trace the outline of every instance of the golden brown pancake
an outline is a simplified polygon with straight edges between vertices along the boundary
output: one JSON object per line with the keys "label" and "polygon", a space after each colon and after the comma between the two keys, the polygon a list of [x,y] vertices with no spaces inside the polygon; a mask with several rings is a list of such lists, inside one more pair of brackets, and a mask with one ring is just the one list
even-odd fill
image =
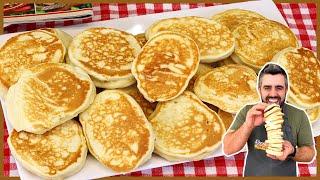
{"label": "golden brown pancake", "polygon": [[270,61],[274,55],[283,49],[289,47],[298,47],[298,42],[293,32],[287,27],[282,24],[275,21],[267,20],[262,20],[260,21],[256,21],[252,23],[239,26],[239,27],[232,32],[236,40],[236,45],[234,53],[230,56],[236,61],[239,61],[255,69],[256,70],[261,68],[266,63]]}
{"label": "golden brown pancake", "polygon": [[199,53],[197,45],[192,39],[187,36],[172,32],[162,32],[157,35],[152,37],[143,48],[133,63],[132,68],[132,73],[137,81],[137,86],[139,90],[147,100],[151,102],[160,101],[165,101],[173,99],[181,94],[186,88],[190,80],[197,70],[199,63]]}
{"label": "golden brown pancake", "polygon": [[144,33],[139,34],[135,35],[135,37],[139,43],[141,48],[142,47],[147,43],[147,40]]}
{"label": "golden brown pancake", "polygon": [[74,174],[81,170],[85,163],[87,154],[87,148],[86,141],[79,123],[73,119],[60,125],[41,135],[34,134],[22,131],[20,132],[13,130],[10,134],[9,138],[7,139],[10,150],[12,154],[22,165],[25,168],[31,172],[45,179],[61,179]]}
{"label": "golden brown pancake", "polygon": [[233,121],[234,118],[233,118],[232,114],[224,111],[220,109],[218,110],[218,114],[222,120],[226,129],[228,129],[231,125]]}
{"label": "golden brown pancake", "polygon": [[146,31],[146,37],[148,40],[158,33],[164,31],[168,31],[180,33],[188,36],[192,38],[197,44],[199,48],[200,54],[200,59],[202,63],[212,63],[230,56],[233,51],[234,51],[235,41],[230,30],[225,26],[213,20],[207,19],[202,17],[192,16],[186,16],[188,17],[170,18],[161,20],[151,25]]}
{"label": "golden brown pancake", "polygon": [[110,81],[126,80],[133,77],[131,73],[131,68],[132,62],[135,58],[141,49],[139,43],[132,34],[127,33],[116,29],[99,27],[101,28],[91,28],[84,31],[79,34],[75,37],[70,45],[68,52],[69,57],[72,64],[81,68],[85,70],[88,74],[102,83]]}
{"label": "golden brown pancake", "polygon": [[198,69],[196,73],[189,82],[187,89],[187,90],[192,91],[193,91],[194,85],[195,82],[198,77],[214,69],[210,64],[206,64],[200,63],[198,67]]}
{"label": "golden brown pancake", "polygon": [[194,87],[194,91],[197,96],[203,101],[211,104],[216,106],[224,111],[234,114],[236,114],[245,104],[249,103],[258,102],[259,98],[256,88],[257,75],[255,73],[252,69],[242,65],[232,65],[232,64],[212,69],[213,70],[199,77],[196,81]]}
{"label": "golden brown pancake", "polygon": [[156,153],[170,161],[183,160],[198,160],[205,157],[211,153],[220,145],[222,136],[225,132],[225,128],[219,116],[205,105],[201,101],[196,95],[186,90],[184,93],[175,99],[168,101],[158,103],[156,110],[154,112],[149,119],[155,132],[156,139],[155,144],[155,153]]}
{"label": "golden brown pancake", "polygon": [[18,132],[23,130],[32,133],[41,134],[71,119],[87,108],[92,102],[95,95],[95,87],[89,76],[82,70],[78,68],[75,68],[67,64],[57,63],[43,63],[23,72],[19,80],[15,85],[11,86],[8,92],[6,100],[8,118],[14,129],[18,131]]}
{"label": "golden brown pancake", "polygon": [[21,75],[22,71],[29,68],[41,63],[50,62],[63,62],[66,52],[66,44],[68,40],[67,35],[63,32],[59,30],[55,29],[45,28],[47,29],[39,29],[22,33],[15,36],[6,41],[4,45],[0,48],[0,96],[4,97],[6,94],[9,87],[16,83]]}
{"label": "golden brown pancake", "polygon": [[151,158],[154,146],[154,136],[151,124],[148,121],[138,103],[129,95],[119,90],[105,90],[97,95],[94,101],[87,110],[80,114],[80,119],[90,152],[97,160],[107,167],[117,172],[128,172],[133,170]]}
{"label": "golden brown pancake", "polygon": [[291,98],[294,104],[305,109],[310,109],[315,107],[320,106],[320,62],[312,51],[306,48],[301,47],[299,48],[288,48],[283,50],[276,55],[273,59],[274,62],[278,63],[283,66],[286,70],[288,74],[290,81],[290,87],[288,95],[290,100]]}
{"label": "golden brown pancake", "polygon": [[308,114],[310,122],[313,123],[314,123],[320,119],[320,106],[310,109],[306,109],[306,113]]}
{"label": "golden brown pancake", "polygon": [[212,19],[226,26],[232,31],[233,31],[238,27],[241,25],[246,24],[250,24],[253,22],[261,20],[266,19],[265,17],[255,12],[247,10],[241,9],[230,9],[217,14],[213,16],[212,15]]}

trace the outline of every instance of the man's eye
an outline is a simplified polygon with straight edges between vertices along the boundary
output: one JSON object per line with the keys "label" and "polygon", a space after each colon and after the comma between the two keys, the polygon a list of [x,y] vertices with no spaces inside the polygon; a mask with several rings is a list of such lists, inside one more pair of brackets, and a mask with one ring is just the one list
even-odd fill
{"label": "man's eye", "polygon": [[276,87],[277,90],[283,90],[283,87]]}

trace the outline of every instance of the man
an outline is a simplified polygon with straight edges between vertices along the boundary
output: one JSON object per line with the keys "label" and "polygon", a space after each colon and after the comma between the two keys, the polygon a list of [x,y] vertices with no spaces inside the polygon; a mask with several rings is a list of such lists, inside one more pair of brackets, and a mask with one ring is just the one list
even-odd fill
{"label": "man", "polygon": [[[226,155],[230,155],[239,152],[247,143],[248,149],[248,153],[246,159],[244,176],[296,176],[296,162],[311,162],[315,156],[315,150],[310,123],[305,112],[290,105],[285,102],[286,95],[288,90],[288,80],[286,72],[278,65],[269,63],[260,71],[258,79],[258,88],[262,102],[252,105],[248,105],[241,109],[229,130],[225,135],[223,139],[223,150]],[[284,114],[284,121],[282,129],[284,133],[283,152],[283,156],[276,156],[268,154],[263,150],[256,148],[267,139],[267,135],[265,127],[265,121],[263,113],[265,108],[272,103],[279,104]]]}

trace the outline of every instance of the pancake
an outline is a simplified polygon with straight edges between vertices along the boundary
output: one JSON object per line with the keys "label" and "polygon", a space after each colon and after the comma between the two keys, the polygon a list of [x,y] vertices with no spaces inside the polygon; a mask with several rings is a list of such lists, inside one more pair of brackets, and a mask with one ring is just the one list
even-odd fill
{"label": "pancake", "polygon": [[202,75],[203,75],[214,69],[211,65],[207,64],[200,63],[199,65],[196,73],[189,82],[187,89],[187,90],[192,91],[193,91],[195,80],[196,82],[196,79]]}
{"label": "pancake", "polygon": [[283,50],[273,57],[273,61],[283,66],[287,71],[288,75],[290,79],[290,87],[288,95],[294,102],[294,103],[301,107],[305,109],[310,109],[315,107],[320,106],[320,62],[312,51],[306,48],[301,47],[299,48],[288,48]]}
{"label": "pancake", "polygon": [[234,62],[230,56],[226,58],[217,62],[217,66],[219,67],[231,64],[236,64],[236,62]]}
{"label": "pancake", "polygon": [[282,125],[284,121],[282,117],[284,115],[283,114],[279,105],[277,104],[270,104],[265,108],[264,113],[264,117],[266,122],[265,126],[267,133],[267,138],[269,138],[265,141],[268,145],[267,150],[266,148],[266,153],[273,155],[278,156],[282,155],[282,143],[284,142],[283,138]]}
{"label": "pancake", "polygon": [[175,99],[168,101],[158,103],[156,109],[149,119],[155,132],[156,139],[155,144],[155,153],[170,161],[183,160],[198,160],[212,153],[221,143],[222,136],[225,132],[225,128],[223,123],[219,116],[215,112],[211,110],[204,104],[201,101],[198,97],[189,91],[185,91],[184,93]]}
{"label": "pancake", "polygon": [[265,17],[255,12],[247,10],[241,9],[230,9],[214,15],[213,17],[212,15],[212,19],[226,26],[232,31],[233,31],[238,27],[241,25],[246,24],[250,24],[253,22],[261,20],[266,19]]}
{"label": "pancake", "polygon": [[128,94],[139,104],[142,109],[144,113],[147,118],[152,114],[156,107],[157,103],[151,103],[145,99],[141,93],[139,91],[135,83],[134,85],[124,88],[118,90],[121,90]]}
{"label": "pancake", "polygon": [[147,40],[144,33],[139,34],[135,35],[135,37],[139,43],[140,47],[143,47],[147,42]]}
{"label": "pancake", "polygon": [[150,159],[154,148],[154,136],[151,124],[148,121],[138,103],[129,95],[119,90],[105,90],[97,95],[92,105],[80,115],[80,119],[90,152],[100,163],[114,171],[122,173],[132,171],[145,162]]}
{"label": "pancake", "polygon": [[310,109],[306,109],[306,113],[308,114],[310,122],[313,123],[314,123],[320,119],[320,106]]}
{"label": "pancake", "polygon": [[230,30],[227,27],[220,24],[213,20],[208,19],[200,17],[192,16],[186,17],[163,19],[151,25],[146,31],[145,35],[148,40],[152,38],[156,33],[163,31],[170,31],[180,33],[188,36],[192,38],[197,44],[199,48],[200,54],[200,59],[202,63],[212,63],[230,56],[233,51],[234,51],[235,41]]}
{"label": "pancake", "polygon": [[230,56],[236,61],[239,61],[257,70],[261,69],[265,63],[269,62],[276,53],[285,48],[290,47],[298,47],[298,42],[296,37],[294,34],[289,28],[282,24],[274,21],[268,20],[262,20],[243,25],[242,25],[235,29],[233,33],[236,41],[236,45],[234,53]]}
{"label": "pancake", "polygon": [[0,96],[4,98],[9,88],[9,87],[16,83],[21,75],[22,71],[29,68],[41,63],[50,62],[63,62],[66,52],[67,45],[70,40],[70,36],[63,32],[57,29],[45,28],[47,29],[39,29],[22,33],[15,36],[6,41],[3,45],[0,50]]}
{"label": "pancake", "polygon": [[6,100],[8,119],[16,131],[25,131],[37,134],[42,134],[51,129],[71,119],[87,108],[92,102],[94,98],[96,90],[94,85],[89,76],[82,70],[66,64],[56,63],[43,63],[23,72],[19,80],[15,85],[11,86],[8,92]]}
{"label": "pancake", "polygon": [[199,63],[199,53],[197,45],[192,39],[187,36],[172,32],[162,32],[157,35],[152,37],[145,45],[133,63],[132,68],[132,73],[137,81],[137,86],[139,90],[149,102],[162,101],[173,99],[181,94],[186,88],[190,80],[197,70]]}
{"label": "pancake", "polygon": [[233,121],[233,119],[234,119],[232,114],[224,111],[220,109],[218,110],[218,114],[222,120],[226,129],[228,129],[231,125]]}
{"label": "pancake", "polygon": [[227,65],[225,66],[216,68],[208,73],[198,78],[195,83],[194,90],[195,93],[201,100],[214,105],[220,109],[229,113],[236,114],[245,104],[249,103],[258,102],[259,98],[256,87],[257,76],[253,70],[245,66],[239,65]]}
{"label": "pancake", "polygon": [[91,28],[84,31],[75,36],[69,47],[68,52],[71,63],[83,69],[91,76],[100,81],[108,81],[121,80],[133,77],[131,73],[131,68],[132,62],[137,55],[141,49],[139,43],[134,36],[128,33],[116,29],[106,28],[101,27],[99,28]]}
{"label": "pancake", "polygon": [[87,154],[87,150],[86,141],[79,123],[73,119],[60,125],[41,135],[34,134],[22,131],[17,133],[16,129],[12,131],[7,139],[10,150],[15,159],[21,163],[24,168],[41,177],[47,179],[61,179],[74,174],[81,170],[85,163]]}
{"label": "pancake", "polygon": [[136,81],[134,77],[133,76],[128,78],[118,80],[104,81],[99,81],[99,80],[92,77],[91,78],[94,83],[96,87],[108,89],[112,89],[123,88],[127,87],[136,83]]}

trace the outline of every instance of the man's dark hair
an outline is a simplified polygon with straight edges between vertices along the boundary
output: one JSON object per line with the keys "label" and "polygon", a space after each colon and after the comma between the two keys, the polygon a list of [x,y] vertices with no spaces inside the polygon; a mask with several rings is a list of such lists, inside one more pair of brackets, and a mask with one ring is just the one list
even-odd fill
{"label": "man's dark hair", "polygon": [[288,78],[287,74],[284,69],[280,66],[276,64],[270,63],[271,64],[267,64],[264,68],[260,70],[258,85],[259,89],[261,86],[262,82],[262,78],[265,74],[269,74],[273,75],[280,74],[284,76],[285,80],[285,85],[288,90]]}

